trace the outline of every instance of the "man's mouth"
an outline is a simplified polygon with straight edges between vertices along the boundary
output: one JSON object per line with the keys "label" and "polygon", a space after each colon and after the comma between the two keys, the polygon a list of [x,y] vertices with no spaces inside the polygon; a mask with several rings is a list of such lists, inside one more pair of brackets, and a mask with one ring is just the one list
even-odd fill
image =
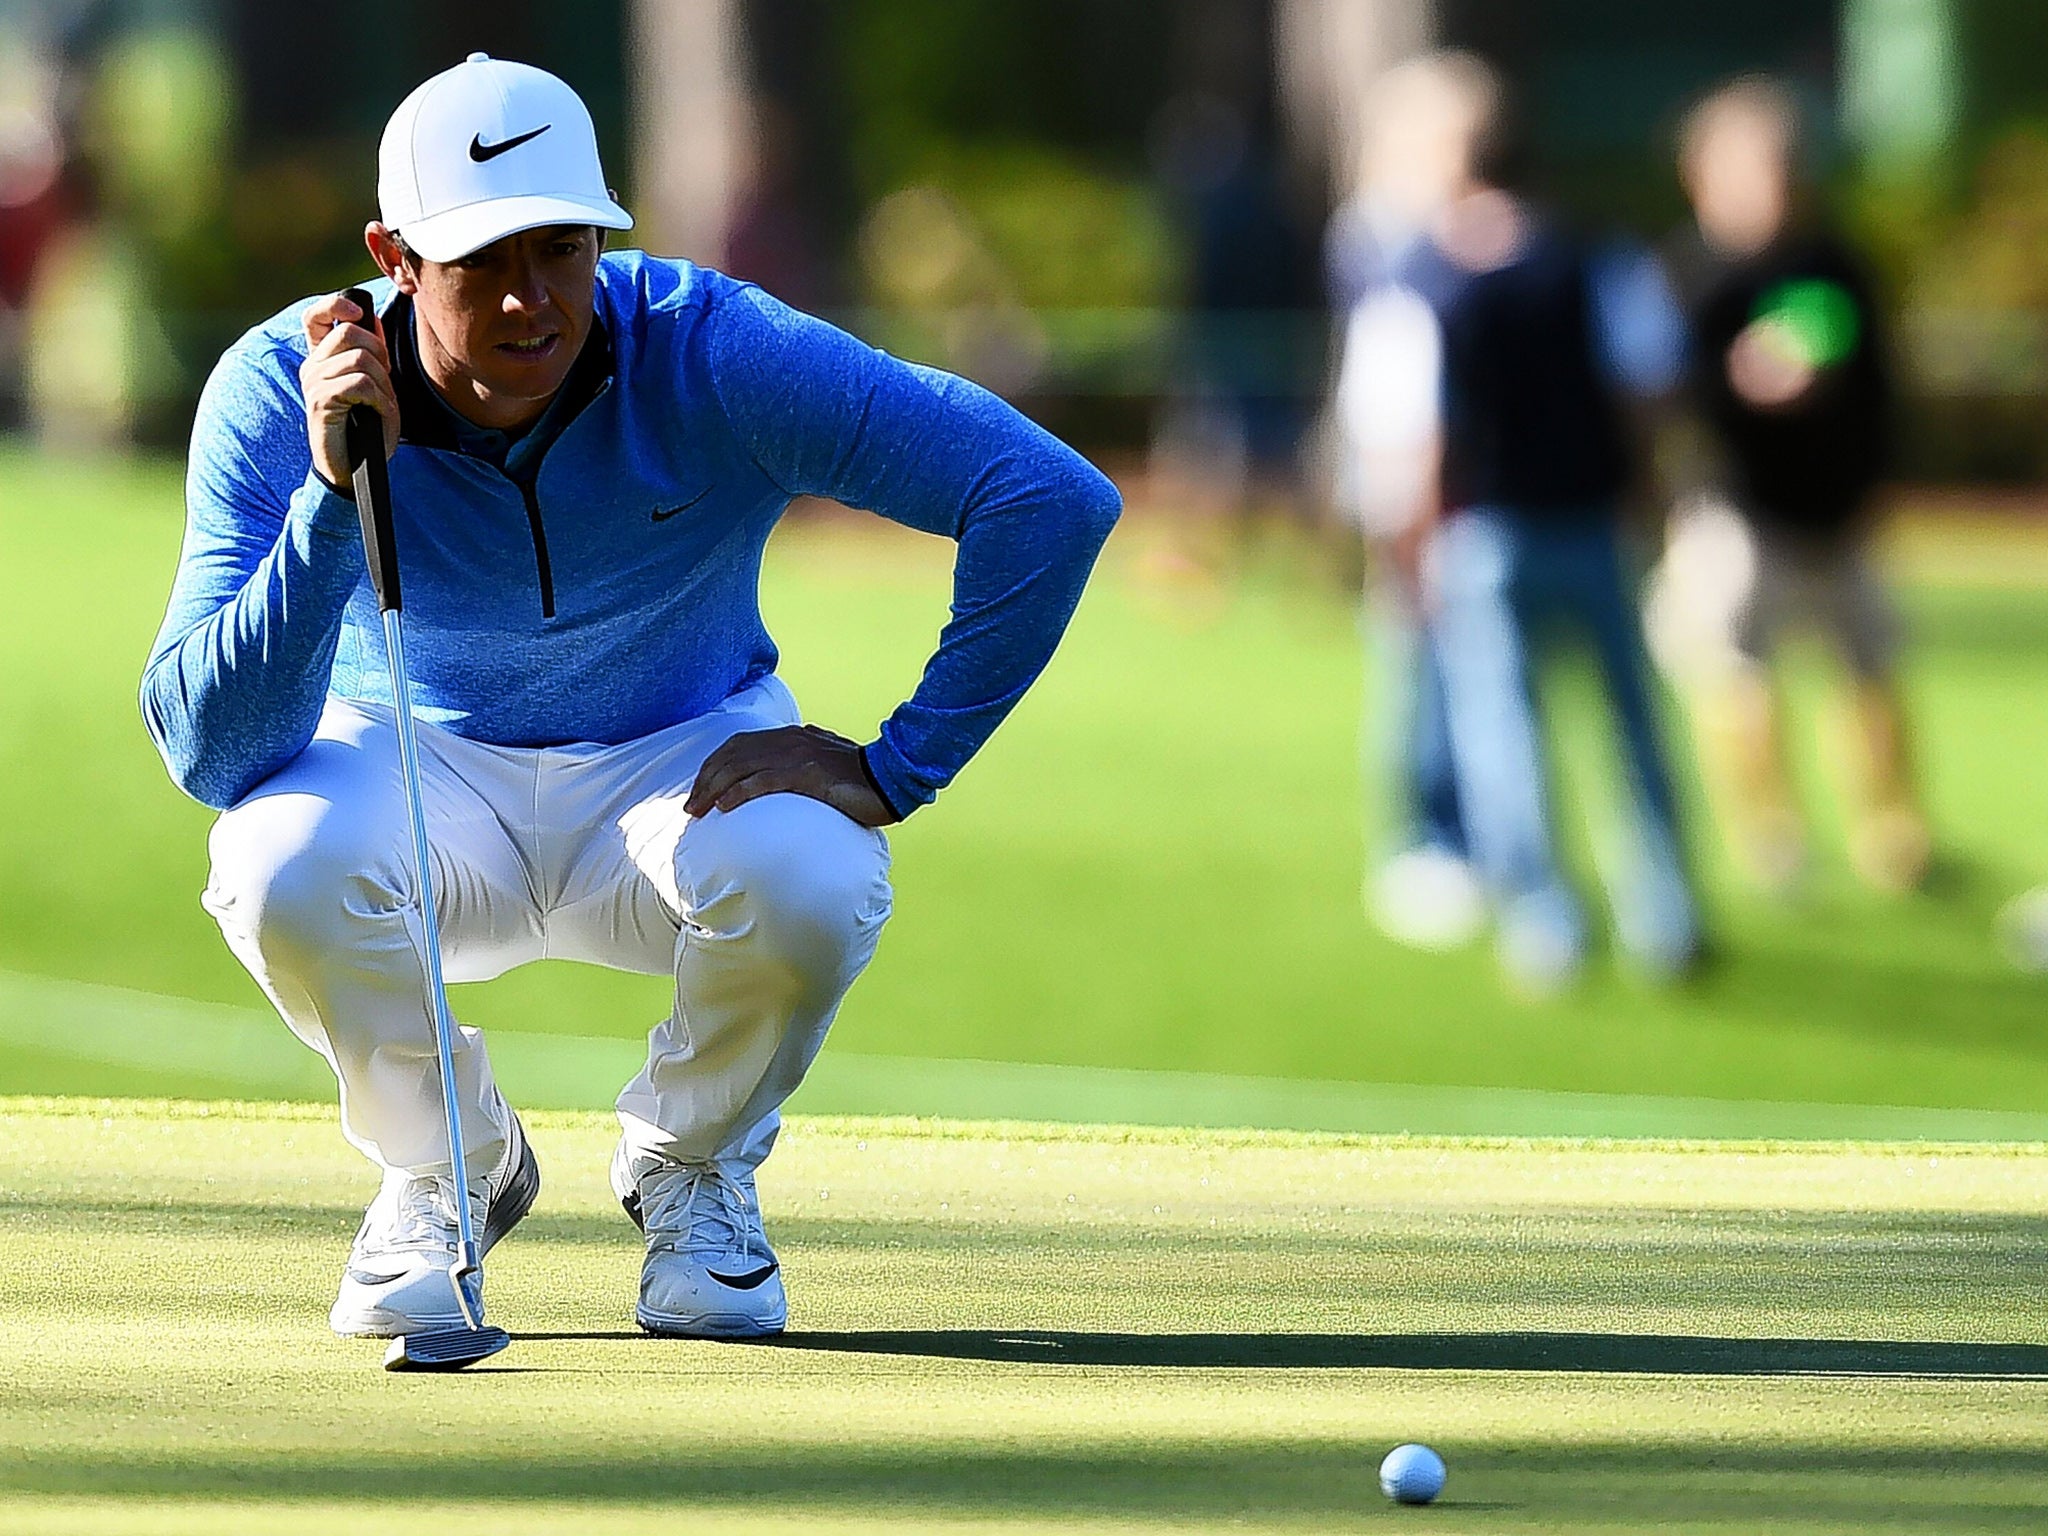
{"label": "man's mouth", "polygon": [[522,360],[537,360],[549,357],[560,343],[560,333],[548,333],[540,336],[518,339],[496,344],[496,350]]}

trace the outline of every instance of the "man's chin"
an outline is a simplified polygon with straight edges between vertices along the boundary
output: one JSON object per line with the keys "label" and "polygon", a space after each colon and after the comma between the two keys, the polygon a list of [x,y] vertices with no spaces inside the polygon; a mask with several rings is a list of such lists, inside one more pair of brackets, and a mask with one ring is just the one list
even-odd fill
{"label": "man's chin", "polygon": [[486,368],[476,370],[474,376],[493,400],[508,403],[517,402],[532,405],[543,405],[552,399],[566,381],[570,368],[568,360],[556,359],[543,366],[537,363],[507,363],[494,354]]}

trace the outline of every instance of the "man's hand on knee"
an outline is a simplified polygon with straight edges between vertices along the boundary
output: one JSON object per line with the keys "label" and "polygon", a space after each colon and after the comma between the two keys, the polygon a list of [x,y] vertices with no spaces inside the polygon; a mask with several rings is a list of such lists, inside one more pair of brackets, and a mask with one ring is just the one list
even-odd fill
{"label": "man's hand on knee", "polygon": [[860,825],[879,828],[900,819],[878,792],[863,765],[858,744],[831,731],[809,724],[736,734],[714,751],[703,765],[685,807],[691,816],[701,816],[713,809],[729,812],[755,798],[774,793],[800,794],[833,807]]}

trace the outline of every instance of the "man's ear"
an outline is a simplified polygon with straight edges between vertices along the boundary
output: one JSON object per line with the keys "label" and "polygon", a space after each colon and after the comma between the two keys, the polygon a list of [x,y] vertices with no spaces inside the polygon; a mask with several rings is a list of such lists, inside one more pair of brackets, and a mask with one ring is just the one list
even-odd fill
{"label": "man's ear", "polygon": [[394,231],[378,221],[372,221],[365,226],[364,236],[366,247],[382,273],[392,280],[398,291],[409,296],[418,291],[418,258],[412,256]]}

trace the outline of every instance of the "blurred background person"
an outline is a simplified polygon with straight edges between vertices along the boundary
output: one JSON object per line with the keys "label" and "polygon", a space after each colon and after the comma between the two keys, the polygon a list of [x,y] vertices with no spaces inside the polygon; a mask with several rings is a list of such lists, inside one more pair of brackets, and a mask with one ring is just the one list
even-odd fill
{"label": "blurred background person", "polygon": [[1303,513],[1300,449],[1308,421],[1301,379],[1318,364],[1324,343],[1318,316],[1316,224],[1290,177],[1266,83],[1242,78],[1243,67],[1212,61],[1195,84],[1166,100],[1148,127],[1148,147],[1161,201],[1182,253],[1167,374],[1159,393],[1148,456],[1151,482],[1175,510],[1173,537],[1148,551],[1147,575],[1211,588],[1239,565],[1253,527],[1271,517],[1292,521]]}
{"label": "blurred background person", "polygon": [[1389,938],[1430,950],[1458,947],[1476,937],[1486,921],[1483,893],[1474,872],[1460,808],[1441,668],[1415,585],[1401,576],[1428,495],[1431,466],[1414,448],[1437,430],[1437,401],[1415,387],[1409,370],[1438,371],[1435,320],[1391,279],[1426,232],[1442,177],[1428,169],[1428,151],[1442,136],[1431,117],[1442,110],[1442,93],[1432,72],[1398,68],[1381,77],[1367,100],[1357,186],[1333,214],[1325,239],[1326,272],[1340,348],[1333,414],[1338,432],[1337,496],[1345,511],[1358,520],[1367,545],[1367,592],[1363,618],[1377,673],[1378,720],[1366,729],[1369,780],[1385,785],[1390,805],[1377,821],[1383,850],[1363,885],[1366,909]]}
{"label": "blurred background person", "polygon": [[1649,610],[1659,653],[1687,691],[1723,827],[1739,867],[1767,890],[1793,887],[1807,867],[1807,824],[1787,772],[1782,712],[1771,664],[1782,633],[1796,624],[1814,625],[1838,653],[1851,678],[1842,717],[1854,775],[1849,855],[1857,874],[1876,888],[1901,892],[1921,885],[1930,866],[1931,834],[1914,785],[1907,721],[1896,678],[1899,621],[1871,556],[1871,495],[1886,467],[1894,406],[1883,320],[1862,261],[1819,212],[1801,179],[1801,113],[1789,88],[1767,76],[1744,76],[1713,91],[1694,108],[1682,128],[1678,167],[1695,219],[1673,242],[1670,266],[1687,308],[1692,344],[1688,395],[1696,421],[1680,463],[1684,486]]}
{"label": "blurred background person", "polygon": [[65,182],[66,149],[57,113],[57,69],[29,39],[0,25],[0,430],[18,425],[10,405],[20,397],[20,328],[40,259],[61,234],[77,199]]}
{"label": "blurred background person", "polygon": [[1408,167],[1428,206],[1423,235],[1394,264],[1379,333],[1356,339],[1379,399],[1404,402],[1396,415],[1419,426],[1406,445],[1415,500],[1392,546],[1398,567],[1423,607],[1442,667],[1459,798],[1475,861],[1495,909],[1499,955],[1511,983],[1524,993],[1552,993],[1576,978],[1588,948],[1586,919],[1556,855],[1534,669],[1562,628],[1589,640],[1619,735],[1630,799],[1626,853],[1609,875],[1616,937],[1634,960],[1655,976],[1681,975],[1697,960],[1702,940],[1621,542],[1620,507],[1632,470],[1624,387],[1657,387],[1627,376],[1643,352],[1619,321],[1593,254],[1512,190],[1512,128],[1502,80],[1471,54],[1438,53],[1398,67],[1389,84],[1409,97]]}

